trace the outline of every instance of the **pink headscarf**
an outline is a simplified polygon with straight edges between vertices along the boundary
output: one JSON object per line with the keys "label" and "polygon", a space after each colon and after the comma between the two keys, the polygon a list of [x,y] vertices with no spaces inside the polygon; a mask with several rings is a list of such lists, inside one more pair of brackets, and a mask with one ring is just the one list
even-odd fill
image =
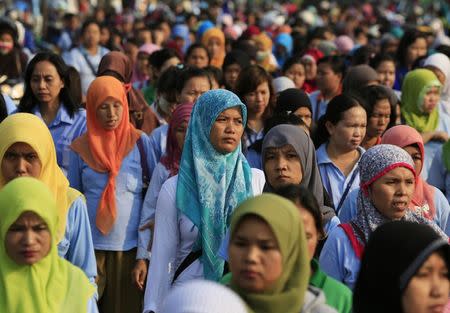
{"label": "pink headscarf", "polygon": [[[137,64],[135,64],[134,67],[132,76],[131,81],[132,84],[136,82],[140,82],[141,84],[149,79],[148,75],[145,75],[139,72],[138,71]],[[148,43],[143,45],[139,48],[138,53],[144,53],[148,55],[148,56],[152,54],[154,52],[161,49],[161,47],[157,45]],[[139,89],[143,87],[144,86],[139,86],[140,88]]]}
{"label": "pink headscarf", "polygon": [[161,158],[161,162],[166,168],[170,172],[170,176],[178,175],[179,163],[181,159],[182,151],[178,144],[176,136],[176,130],[179,125],[184,121],[189,122],[192,110],[194,105],[191,103],[184,103],[186,104],[181,104],[176,107],[172,114],[172,117],[169,124],[169,128],[167,138],[166,151],[165,155]]}
{"label": "pink headscarf", "polygon": [[[421,154],[423,162],[425,156],[423,140],[421,135],[412,127],[404,125],[398,125],[387,130],[384,134],[381,141],[382,144],[391,144],[403,148],[412,145],[417,145]],[[416,206],[416,211],[421,210],[418,213],[422,214],[425,218],[432,220],[436,214],[436,210],[434,202],[434,188],[425,182],[420,176],[421,168],[417,173],[415,191],[411,202]]]}

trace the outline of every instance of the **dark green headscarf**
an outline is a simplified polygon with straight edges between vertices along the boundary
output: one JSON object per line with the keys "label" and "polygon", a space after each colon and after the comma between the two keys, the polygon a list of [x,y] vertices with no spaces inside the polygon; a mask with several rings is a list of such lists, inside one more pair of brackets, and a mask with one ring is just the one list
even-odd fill
{"label": "dark green headscarf", "polygon": [[250,293],[240,288],[231,281],[231,288],[241,296],[253,312],[276,313],[297,313],[301,311],[310,276],[310,269],[305,232],[298,210],[292,202],[279,196],[272,194],[264,194],[244,201],[233,213],[231,224],[231,239],[244,216],[254,215],[264,220],[271,228],[278,242],[278,245],[282,255],[282,274],[272,289],[263,293]]}

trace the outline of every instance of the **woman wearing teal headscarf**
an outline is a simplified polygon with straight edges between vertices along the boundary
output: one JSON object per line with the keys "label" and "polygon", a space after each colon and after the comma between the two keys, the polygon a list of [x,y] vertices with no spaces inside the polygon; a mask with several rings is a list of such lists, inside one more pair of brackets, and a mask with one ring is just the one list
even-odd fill
{"label": "woman wearing teal headscarf", "polygon": [[421,176],[426,180],[433,160],[437,153],[441,153],[442,145],[449,139],[450,127],[450,119],[445,115],[439,114],[438,106],[440,98],[441,84],[433,72],[427,69],[417,69],[409,72],[405,77],[402,85],[401,108],[402,116],[406,124],[416,129],[422,136],[425,147],[425,158]]}
{"label": "woman wearing teal headscarf", "polygon": [[230,222],[230,216],[236,206],[252,195],[261,193],[265,182],[263,173],[259,170],[251,169],[241,151],[241,138],[245,127],[247,116],[246,107],[234,93],[226,90],[211,90],[199,97],[194,107],[189,124],[183,150],[179,173],[165,182],[161,189],[156,208],[155,230],[149,274],[144,302],[144,312],[158,311],[170,287],[195,278],[204,278],[217,281],[221,278],[225,263],[217,254]]}
{"label": "woman wearing teal headscarf", "polygon": [[31,312],[60,313],[60,312],[75,313],[87,312],[92,313],[98,312],[94,297],[95,289],[81,270],[58,256],[57,246],[58,214],[54,197],[46,185],[37,179],[28,177],[21,177],[11,181],[0,192],[0,312],[16,313]]}

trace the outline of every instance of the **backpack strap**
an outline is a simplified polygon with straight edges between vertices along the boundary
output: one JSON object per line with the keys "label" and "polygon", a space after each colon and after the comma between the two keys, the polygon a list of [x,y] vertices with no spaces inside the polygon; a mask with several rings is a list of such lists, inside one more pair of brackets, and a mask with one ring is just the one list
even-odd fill
{"label": "backpack strap", "polygon": [[175,281],[183,271],[189,267],[195,261],[200,258],[202,254],[202,250],[197,250],[199,251],[191,251],[182,262],[179,266],[175,272],[172,282],[172,285]]}
{"label": "backpack strap", "polygon": [[140,154],[140,159],[142,171],[143,194],[144,199],[145,195],[149,185],[150,179],[150,173],[147,162],[147,155],[143,145],[142,138],[140,137],[137,141],[136,143]]}
{"label": "backpack strap", "polygon": [[344,230],[344,232],[350,241],[352,247],[358,259],[361,261],[364,250],[364,246],[357,238],[355,231],[350,223],[342,223],[338,225]]}

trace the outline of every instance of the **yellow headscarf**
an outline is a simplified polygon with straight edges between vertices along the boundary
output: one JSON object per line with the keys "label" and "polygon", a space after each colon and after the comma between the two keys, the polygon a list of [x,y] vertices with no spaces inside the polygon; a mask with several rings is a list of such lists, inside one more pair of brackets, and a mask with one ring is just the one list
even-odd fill
{"label": "yellow headscarf", "polygon": [[[87,312],[88,300],[95,294],[95,289],[81,270],[58,256],[55,235],[58,223],[57,208],[52,194],[45,184],[34,178],[26,177],[21,177],[10,181],[0,192],[0,312],[17,313],[31,312],[60,313],[76,313]],[[49,254],[35,264],[29,265],[18,265],[8,255],[5,248],[5,240],[8,229],[23,213],[29,211],[34,212],[46,222],[51,235],[52,243]]]}
{"label": "yellow headscarf", "polygon": [[[75,199],[81,195],[77,190],[69,187],[69,183],[57,163],[55,147],[51,134],[44,122],[35,115],[26,113],[19,113],[8,116],[0,125],[0,162],[1,162],[8,148],[15,143],[22,142],[31,146],[37,153],[42,165],[40,176],[38,179],[45,183],[49,189],[53,192],[55,200],[57,204],[58,219],[59,221],[56,238],[60,241],[64,234],[68,210]],[[0,170],[0,190],[7,183]]]}
{"label": "yellow headscarf", "polygon": [[219,40],[220,44],[220,48],[221,48],[219,52],[212,56],[210,63],[210,65],[212,65],[218,68],[222,68],[222,67],[226,52],[225,47],[225,36],[222,30],[218,28],[214,27],[209,29],[203,34],[203,35],[201,40],[202,44],[208,47],[208,43],[211,38],[216,38]]}
{"label": "yellow headscarf", "polygon": [[310,267],[307,252],[306,234],[298,210],[292,202],[277,195],[267,193],[256,197],[248,199],[238,206],[233,213],[230,227],[231,237],[236,232],[242,219],[248,215],[255,215],[264,220],[270,227],[278,241],[278,245],[282,255],[283,269],[282,274],[271,290],[268,290],[262,293],[249,293],[231,282],[231,288],[241,296],[250,308],[249,312],[282,313],[296,313],[301,311],[304,303],[304,298],[309,281],[310,273]]}

